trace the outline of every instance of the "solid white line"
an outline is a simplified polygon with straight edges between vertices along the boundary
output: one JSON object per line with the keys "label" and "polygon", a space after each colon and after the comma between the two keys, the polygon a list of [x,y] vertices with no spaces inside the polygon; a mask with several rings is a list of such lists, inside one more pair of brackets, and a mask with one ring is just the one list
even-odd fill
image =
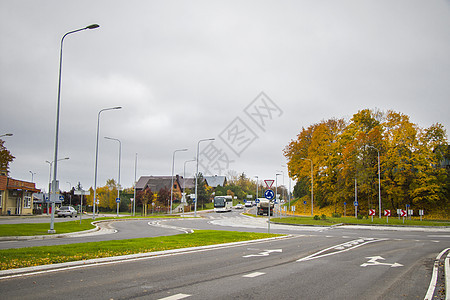
{"label": "solid white line", "polygon": [[189,297],[192,295],[185,294],[179,293],[181,294],[178,294],[170,296],[163,298],[158,299],[160,300],[177,300]]}
{"label": "solid white line", "polygon": [[431,300],[433,296],[435,289],[437,281],[439,266],[439,261],[446,251],[450,250],[450,248],[446,248],[448,249],[445,249],[441,252],[439,254],[436,258],[435,262],[434,263],[432,276],[429,287],[425,296],[424,300]]}
{"label": "solid white line", "polygon": [[259,272],[253,272],[255,273],[246,274],[248,275],[244,275],[241,277],[249,278],[253,278],[258,276],[265,275],[265,273]]}
{"label": "solid white line", "polygon": [[450,298],[450,252],[449,252],[445,261],[444,267],[446,287],[446,298],[444,299],[449,300]]}

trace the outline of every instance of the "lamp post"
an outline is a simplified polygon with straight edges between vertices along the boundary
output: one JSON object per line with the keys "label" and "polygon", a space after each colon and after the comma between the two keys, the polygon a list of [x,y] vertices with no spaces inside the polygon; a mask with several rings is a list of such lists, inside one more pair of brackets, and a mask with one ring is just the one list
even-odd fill
{"label": "lamp post", "polygon": [[135,159],[135,166],[134,187],[134,192],[133,205],[132,209],[133,211],[132,215],[135,216],[135,211],[136,195],[136,180],[137,164],[137,158],[138,156],[136,152]]}
{"label": "lamp post", "polygon": [[[276,175],[276,181],[275,185],[276,183],[275,190],[275,202],[278,202],[276,201],[277,199],[277,184],[278,186],[277,182],[277,178],[279,175],[283,175],[278,173]],[[270,207],[269,209],[269,215],[270,213]],[[281,204],[279,207],[281,208]],[[280,214],[281,216],[281,211]]]}
{"label": "lamp post", "polygon": [[199,146],[201,142],[206,141],[213,141],[216,139],[214,138],[210,138],[208,139],[202,139],[198,141],[197,148],[196,165],[195,184],[195,198],[194,213],[194,217],[196,217],[197,213],[197,208],[198,196],[197,192],[198,192],[197,186],[198,172],[198,168],[199,150]]}
{"label": "lamp post", "polygon": [[313,163],[311,159],[305,158],[299,158],[305,160],[309,160],[311,163],[311,216],[315,215],[314,214],[313,205]]}
{"label": "lamp post", "polygon": [[379,203],[379,217],[381,220],[381,188],[380,171],[380,153],[378,148],[371,146],[367,146],[376,150],[377,150],[378,160],[378,179],[379,183],[378,185]]}
{"label": "lamp post", "polygon": [[89,29],[94,29],[100,26],[97,24],[93,24],[83,28],[71,31],[64,34],[61,40],[60,49],[59,74],[58,89],[57,102],[56,123],[55,138],[54,157],[53,176],[53,180],[51,186],[51,190],[49,196],[49,200],[51,201],[52,205],[51,219],[50,228],[47,233],[55,233],[54,226],[54,205],[55,199],[52,199],[52,193],[55,197],[59,188],[58,186],[57,175],[58,147],[59,125],[60,109],[61,81],[63,49],[63,43],[66,36],[71,34]]}
{"label": "lamp post", "polygon": [[118,180],[117,189],[118,189],[117,193],[117,197],[116,201],[117,205],[117,217],[119,217],[120,192],[120,174],[121,156],[121,142],[119,139],[108,137],[103,137],[106,139],[117,141],[119,144],[119,148],[118,167]]}
{"label": "lamp post", "polygon": [[[49,203],[50,202],[50,198],[51,182],[51,173],[52,169],[53,161],[49,162],[51,161],[44,161],[49,164],[49,184],[48,199]],[[68,160],[70,158],[68,157],[64,157],[66,158],[58,159],[58,161],[64,160]],[[47,202],[47,216],[49,212],[49,205]]]}
{"label": "lamp post", "polygon": [[174,178],[173,180],[174,172],[174,165],[175,153],[177,152],[181,152],[189,150],[187,149],[178,149],[173,152],[172,166],[171,181],[171,191],[170,208],[170,214],[172,214],[173,195],[173,184]]}
{"label": "lamp post", "polygon": [[93,218],[95,221],[95,212],[96,196],[97,178],[98,158],[98,147],[99,135],[100,115],[103,111],[119,109],[123,108],[119,106],[115,107],[114,107],[102,109],[98,112],[97,125],[96,144],[95,162],[94,181],[94,189],[93,208]]}
{"label": "lamp post", "polygon": [[[255,202],[257,198],[258,200],[258,181],[259,177],[257,176],[253,176],[256,177],[256,193]],[[256,209],[256,217],[258,214],[258,209]],[[269,212],[270,210],[270,204],[269,206]]]}
{"label": "lamp post", "polygon": [[10,133],[7,133],[5,134],[0,135],[0,137],[8,136],[9,137],[14,135]]}
{"label": "lamp post", "polygon": [[36,172],[29,171],[30,174],[31,172],[31,182],[33,182],[34,176],[35,173],[36,175]]}
{"label": "lamp post", "polygon": [[[186,197],[185,194],[185,182],[186,174],[185,176],[186,163],[196,161],[196,159],[191,159],[193,160],[188,160],[184,162],[183,175],[183,193],[184,197]],[[183,218],[184,216],[184,203],[183,205]]]}

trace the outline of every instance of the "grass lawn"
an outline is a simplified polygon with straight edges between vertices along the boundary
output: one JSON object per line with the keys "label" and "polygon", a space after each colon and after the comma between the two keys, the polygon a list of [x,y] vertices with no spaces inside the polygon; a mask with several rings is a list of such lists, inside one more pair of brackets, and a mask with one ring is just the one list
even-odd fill
{"label": "grass lawn", "polygon": [[[0,224],[0,237],[5,236],[23,236],[46,235],[52,235],[47,232],[50,228],[50,223],[49,222],[45,223],[32,223],[10,224]],[[62,222],[54,222],[54,228],[57,234],[69,233],[74,232],[83,231],[95,228],[95,226],[91,224],[94,220],[91,218],[83,217],[81,224],[78,218],[72,221]],[[161,215],[151,215],[146,217],[139,216],[131,217],[110,217],[96,218],[95,222],[96,221],[103,220],[116,220],[135,219],[150,218],[148,219],[157,218],[179,218],[179,216]]]}
{"label": "grass lawn", "polygon": [[373,223],[371,218],[365,219],[357,219],[353,217],[339,217],[341,218],[326,217],[326,219],[314,220],[313,217],[285,217],[281,218],[271,218],[272,223],[273,222],[289,224],[310,225],[315,225],[328,226],[338,224],[351,224],[382,225],[395,225],[418,226],[450,226],[450,221],[423,221],[412,219],[414,220],[405,220],[404,224],[402,218],[398,219],[399,218],[393,217],[389,218],[389,223],[386,222],[386,218],[379,219],[378,217],[373,217]]}
{"label": "grass lawn", "polygon": [[97,242],[83,243],[53,246],[30,247],[24,248],[0,250],[0,269],[2,270],[65,262],[115,256],[175,249],[225,243],[266,238],[270,237],[281,236],[276,234],[242,232],[205,230],[198,230],[191,234],[183,234],[171,236],[122,240]]}

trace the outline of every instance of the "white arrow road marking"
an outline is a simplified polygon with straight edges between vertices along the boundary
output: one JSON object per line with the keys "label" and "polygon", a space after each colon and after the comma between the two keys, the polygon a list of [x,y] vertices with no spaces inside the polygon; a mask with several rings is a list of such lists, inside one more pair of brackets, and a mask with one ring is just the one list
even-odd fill
{"label": "white arrow road marking", "polygon": [[365,257],[369,259],[370,260],[366,263],[364,263],[360,265],[362,267],[379,265],[383,265],[393,267],[400,267],[404,265],[397,263],[390,264],[392,263],[385,263],[377,261],[379,260],[385,260],[383,257],[379,256],[374,256],[372,257]]}
{"label": "white arrow road marking", "polygon": [[282,249],[275,249],[271,250],[263,250],[265,251],[258,253],[260,254],[254,254],[243,256],[244,258],[253,257],[267,256],[271,253],[273,252],[277,252],[281,253],[282,251]]}

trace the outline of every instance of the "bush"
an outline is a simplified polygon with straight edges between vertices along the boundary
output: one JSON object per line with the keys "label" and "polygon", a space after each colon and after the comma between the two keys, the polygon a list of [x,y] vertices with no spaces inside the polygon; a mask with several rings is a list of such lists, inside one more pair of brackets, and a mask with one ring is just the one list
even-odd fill
{"label": "bush", "polygon": [[320,217],[317,215],[316,215],[312,218],[315,220],[320,220]]}
{"label": "bush", "polygon": [[322,220],[326,220],[326,215],[324,214],[322,214],[321,217]]}
{"label": "bush", "polygon": [[363,219],[363,216],[359,214],[357,217],[357,219]]}
{"label": "bush", "polygon": [[332,213],[332,217],[335,218],[340,218],[341,216],[341,214],[339,213]]}

